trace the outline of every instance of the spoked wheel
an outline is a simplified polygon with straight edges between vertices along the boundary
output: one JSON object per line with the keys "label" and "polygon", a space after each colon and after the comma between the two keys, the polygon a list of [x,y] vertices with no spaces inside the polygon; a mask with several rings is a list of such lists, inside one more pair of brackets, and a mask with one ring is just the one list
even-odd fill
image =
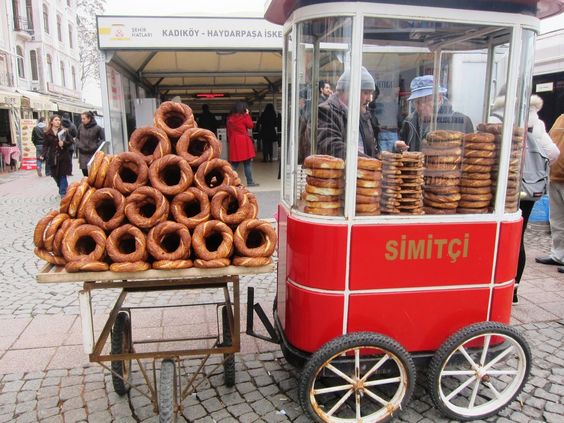
{"label": "spoked wheel", "polygon": [[516,330],[503,324],[492,322],[483,322],[464,328],[449,338],[437,352],[431,361],[429,373],[430,392],[436,407],[448,417],[464,421],[478,419],[483,419],[496,414],[508,405],[521,391],[529,375],[531,364],[531,353],[527,342]]}
{"label": "spoked wheel", "polygon": [[176,400],[175,389],[175,364],[173,360],[169,359],[162,360],[161,366],[158,393],[159,423],[171,423],[176,421],[175,400]]}
{"label": "spoked wheel", "polygon": [[[111,336],[111,355],[127,353],[131,352],[131,321],[128,313],[122,311],[118,313],[117,317],[112,329]],[[129,386],[128,382],[131,368],[131,360],[111,361],[112,377],[112,381],[115,392],[121,396],[125,395],[129,390]]]}
{"label": "spoked wheel", "polygon": [[[231,387],[235,385],[235,376],[236,372],[235,365],[235,358],[234,354],[224,354],[224,378],[226,386]],[[231,327],[229,323],[227,306],[224,306],[221,311],[222,315],[223,343],[222,341],[222,346],[232,346]]]}
{"label": "spoked wheel", "polygon": [[365,332],[359,332],[342,336],[329,342],[315,352],[305,366],[299,383],[299,399],[304,410],[315,422],[358,422],[369,423],[386,421],[398,413],[411,397],[415,384],[416,371],[411,357],[399,343],[383,335]]}

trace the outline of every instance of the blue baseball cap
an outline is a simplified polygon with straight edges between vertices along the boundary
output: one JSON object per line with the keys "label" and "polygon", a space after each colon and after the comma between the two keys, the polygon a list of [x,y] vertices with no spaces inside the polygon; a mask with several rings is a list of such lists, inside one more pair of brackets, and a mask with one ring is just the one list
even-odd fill
{"label": "blue baseball cap", "polygon": [[[426,75],[422,76],[419,76],[413,79],[410,84],[411,94],[408,100],[413,100],[419,98],[428,96],[433,94],[433,85],[434,81],[433,79],[433,75]],[[440,93],[445,94],[447,90],[439,85],[438,89]]]}

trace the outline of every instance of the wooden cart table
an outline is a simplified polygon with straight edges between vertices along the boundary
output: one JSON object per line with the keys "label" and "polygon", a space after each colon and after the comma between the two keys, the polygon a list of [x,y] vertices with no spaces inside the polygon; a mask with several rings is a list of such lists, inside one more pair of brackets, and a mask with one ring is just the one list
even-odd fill
{"label": "wooden cart table", "polygon": [[[83,282],[83,287],[79,292],[79,300],[84,350],[89,356],[90,362],[95,362],[111,372],[114,389],[120,395],[126,394],[130,388],[136,389],[151,400],[155,413],[159,414],[160,422],[173,421],[177,413],[182,412],[182,401],[193,392],[204,379],[223,365],[226,385],[233,386],[235,382],[235,365],[234,354],[240,351],[240,305],[239,276],[267,273],[274,271],[274,265],[259,267],[241,267],[231,266],[215,269],[151,270],[133,273],[93,272],[67,273],[62,267],[47,265],[36,276],[38,283],[62,283]],[[133,341],[131,328],[132,310],[182,307],[215,306],[217,319],[217,333],[204,336]],[[194,289],[222,289],[225,301],[167,305],[134,306],[123,307],[128,293],[175,290],[189,290]],[[122,289],[98,338],[94,330],[92,300],[92,291],[98,289],[117,289]],[[149,394],[129,384],[131,360],[136,360],[149,390]],[[180,358],[189,356],[202,358],[197,371],[188,375]],[[222,353],[224,359],[206,374],[204,368],[210,356]],[[199,342],[212,342],[212,347],[178,348],[178,343]],[[156,359],[161,359],[160,375],[158,383]],[[103,351],[110,336],[110,354]],[[189,376],[188,381],[183,384],[180,377],[183,373]],[[174,343],[175,348],[162,348],[168,343]],[[135,350],[141,344],[145,344],[142,352]],[[154,345],[155,349],[147,350],[147,345]],[[205,376],[197,382],[198,375]],[[109,366],[103,362],[112,362]]]}

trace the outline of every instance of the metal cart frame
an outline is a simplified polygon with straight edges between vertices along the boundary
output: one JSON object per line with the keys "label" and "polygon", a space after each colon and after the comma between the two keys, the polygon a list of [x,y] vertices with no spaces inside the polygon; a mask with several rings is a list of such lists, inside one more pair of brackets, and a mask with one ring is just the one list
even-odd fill
{"label": "metal cart frame", "polygon": [[[79,301],[84,351],[89,355],[89,361],[100,365],[111,372],[115,391],[123,396],[132,387],[151,401],[155,413],[159,413],[161,421],[173,421],[174,415],[182,412],[182,401],[192,394],[201,383],[223,366],[227,385],[233,385],[235,375],[234,354],[240,351],[240,293],[239,276],[273,272],[274,265],[252,268],[230,266],[217,269],[152,270],[136,273],[92,272],[68,273],[62,268],[47,264],[36,277],[39,283],[83,282],[83,286],[79,293]],[[216,307],[217,333],[201,336],[134,341],[131,332],[131,310],[184,307],[211,306]],[[221,302],[196,302],[187,304],[136,306],[123,306],[128,294],[141,292],[198,289],[222,289],[224,298]],[[93,320],[92,294],[95,289],[122,289],[100,333],[96,336]],[[154,349],[137,353],[135,346],[190,342],[191,341],[212,342],[211,347]],[[148,394],[128,382],[131,359],[136,361],[149,390]],[[185,370],[181,357],[200,357],[201,361],[195,372],[191,375]],[[222,359],[206,374],[205,367],[212,355],[224,355]],[[157,362],[162,359],[160,381],[157,377]],[[110,337],[112,351],[108,353],[103,351]],[[184,385],[181,379],[184,374],[188,379]],[[120,339],[116,344],[113,336]]]}

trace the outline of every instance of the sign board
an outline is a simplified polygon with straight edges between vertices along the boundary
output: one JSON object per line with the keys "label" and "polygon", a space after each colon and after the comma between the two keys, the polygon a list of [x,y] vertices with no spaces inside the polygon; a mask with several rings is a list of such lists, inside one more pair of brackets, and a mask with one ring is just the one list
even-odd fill
{"label": "sign board", "polygon": [[543,83],[540,83],[536,84],[535,91],[536,93],[545,92],[551,92],[553,91],[554,83],[552,82],[547,82]]}
{"label": "sign board", "polygon": [[253,50],[282,50],[283,42],[282,27],[271,23],[261,18],[216,18],[173,17],[106,16],[97,16],[98,44],[100,49],[226,49]]}
{"label": "sign board", "polygon": [[37,124],[37,120],[33,119],[21,119],[20,123],[21,125],[21,141],[22,157],[22,161],[21,170],[36,170],[36,148],[32,142],[31,137],[33,129]]}

